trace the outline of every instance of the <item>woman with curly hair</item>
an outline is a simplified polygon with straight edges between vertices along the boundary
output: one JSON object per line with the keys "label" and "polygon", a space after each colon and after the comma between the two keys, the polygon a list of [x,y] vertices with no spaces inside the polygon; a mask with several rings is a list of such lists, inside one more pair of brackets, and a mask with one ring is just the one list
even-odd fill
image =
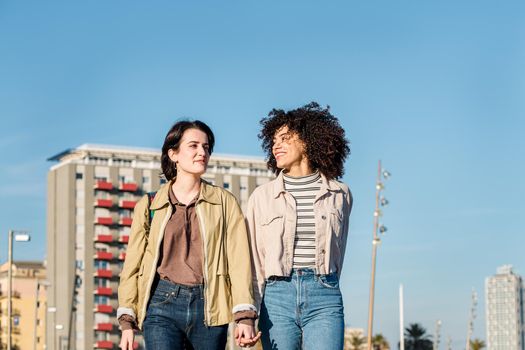
{"label": "woman with curly hair", "polygon": [[339,278],[344,258],[352,200],[348,186],[337,181],[343,174],[344,162],[350,151],[344,130],[330,111],[313,102],[298,109],[287,111],[273,109],[261,122],[262,129],[259,135],[268,160],[268,167],[277,174],[276,179],[257,188],[250,197],[247,210],[247,220],[250,233],[254,274],[254,285],[256,304],[260,312],[259,328],[262,332],[263,349],[343,349],[344,329],[344,318],[342,298],[339,286]]}

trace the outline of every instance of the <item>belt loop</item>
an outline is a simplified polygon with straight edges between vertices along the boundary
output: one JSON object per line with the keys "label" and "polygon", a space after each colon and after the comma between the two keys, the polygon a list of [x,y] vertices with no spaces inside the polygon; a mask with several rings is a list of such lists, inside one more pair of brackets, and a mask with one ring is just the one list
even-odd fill
{"label": "belt loop", "polygon": [[181,285],[175,284],[174,289],[174,297],[178,297],[180,290],[181,287],[179,286]]}

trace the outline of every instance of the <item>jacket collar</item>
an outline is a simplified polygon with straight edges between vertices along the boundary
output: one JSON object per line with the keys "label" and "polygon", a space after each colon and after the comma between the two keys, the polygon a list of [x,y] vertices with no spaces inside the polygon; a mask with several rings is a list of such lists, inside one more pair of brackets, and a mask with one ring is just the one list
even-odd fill
{"label": "jacket collar", "polygon": [[[324,174],[320,172],[321,179],[321,183],[320,194],[323,194],[328,191],[336,192],[342,190],[342,188],[337,181],[333,180],[328,180]],[[281,170],[276,178],[273,182],[273,186],[272,193],[273,198],[277,198],[280,194],[285,192],[283,171]]]}
{"label": "jacket collar", "polygon": [[[215,186],[206,181],[201,178],[201,186],[199,196],[197,202],[203,201],[207,202],[211,204],[221,204],[219,193]],[[170,205],[169,196],[169,190],[174,180],[172,180],[161,186],[157,192],[156,191],[155,197],[150,205],[150,210],[157,210],[169,205]]]}

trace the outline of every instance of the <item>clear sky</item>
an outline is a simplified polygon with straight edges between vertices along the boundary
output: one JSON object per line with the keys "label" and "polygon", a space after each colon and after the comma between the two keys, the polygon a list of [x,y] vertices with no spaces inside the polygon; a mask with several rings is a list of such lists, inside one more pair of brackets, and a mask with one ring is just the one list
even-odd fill
{"label": "clear sky", "polygon": [[33,242],[15,244],[15,259],[45,259],[46,179],[50,156],[85,142],[159,148],[167,130],[178,117],[194,117],[208,122],[217,135],[216,152],[261,156],[257,122],[274,107],[290,109],[314,100],[330,107],[347,131],[352,150],[343,180],[351,187],[355,200],[342,283],[347,326],[366,328],[376,167],[379,158],[393,175],[384,191],[391,204],[384,211],[383,223],[389,228],[378,254],[375,332],[382,332],[396,349],[398,340],[398,285],[405,284],[405,322],[420,322],[432,335],[437,319],[442,320],[442,349],[449,335],[455,350],[464,347],[472,287],[480,297],[474,335],[484,339],[484,280],[503,264],[513,264],[519,273],[525,274],[523,221],[525,189],[523,178],[525,170],[525,3],[521,1],[311,1],[84,1],[80,2],[0,1],[0,261],[6,261],[8,228],[31,229]]}

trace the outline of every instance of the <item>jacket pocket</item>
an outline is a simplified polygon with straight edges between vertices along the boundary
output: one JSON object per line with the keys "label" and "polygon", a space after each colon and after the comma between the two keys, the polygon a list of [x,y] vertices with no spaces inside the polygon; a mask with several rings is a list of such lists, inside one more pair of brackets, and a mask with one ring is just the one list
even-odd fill
{"label": "jacket pocket", "polygon": [[329,214],[330,220],[330,224],[332,232],[338,237],[341,235],[343,220],[342,214],[341,210],[335,208],[331,210],[330,211],[330,216]]}
{"label": "jacket pocket", "polygon": [[261,225],[264,226],[269,226],[273,224],[275,224],[282,221],[283,215],[268,215],[270,216],[263,217],[261,220]]}

